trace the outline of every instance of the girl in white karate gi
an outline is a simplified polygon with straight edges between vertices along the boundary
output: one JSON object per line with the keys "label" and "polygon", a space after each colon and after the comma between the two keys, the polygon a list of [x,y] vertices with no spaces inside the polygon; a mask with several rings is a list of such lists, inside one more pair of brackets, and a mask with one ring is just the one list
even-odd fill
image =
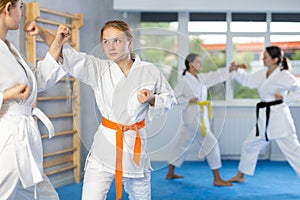
{"label": "girl in white karate gi", "polygon": [[[180,136],[179,140],[173,155],[169,158],[169,169],[165,179],[182,178],[184,177],[174,173],[175,167],[180,167],[184,161],[189,152],[188,151],[194,141],[198,142],[200,144],[199,157],[201,158],[206,157],[208,163],[213,173],[214,179],[213,184],[216,186],[231,186],[232,184],[221,179],[218,168],[221,168],[221,162],[219,146],[216,138],[210,129],[208,107],[205,105],[203,111],[197,103],[206,101],[208,88],[224,81],[229,78],[229,70],[226,68],[222,68],[212,72],[198,74],[201,69],[202,69],[200,56],[197,54],[190,54],[186,57],[185,64],[186,68],[183,73],[182,77],[180,77],[174,90],[182,109],[182,117],[183,121],[181,125]],[[202,124],[202,117],[204,117],[204,124]]]}
{"label": "girl in white karate gi", "polygon": [[94,141],[88,157],[85,169],[82,198],[84,200],[93,200],[106,199],[107,193],[114,178],[116,183],[116,198],[120,199],[122,195],[122,176],[125,187],[125,191],[129,194],[129,198],[135,200],[146,200],[151,199],[150,176],[150,162],[147,152],[147,136],[144,121],[146,117],[152,119],[163,114],[171,108],[174,103],[176,103],[176,99],[172,89],[160,71],[152,64],[147,62],[141,61],[139,57],[133,54],[133,34],[129,26],[126,22],[118,20],[113,20],[107,22],[101,30],[100,41],[105,53],[109,60],[105,60],[76,51],[72,48],[66,45],[63,49],[64,68],[71,75],[90,86],[94,91],[97,104],[102,116],[102,121],[94,137]]}
{"label": "girl in white karate gi", "polygon": [[[60,67],[57,62],[61,48],[59,49],[52,45],[44,60],[40,61],[35,69],[30,69],[17,50],[10,42],[6,40],[6,36],[9,30],[15,30],[19,28],[19,24],[23,13],[23,4],[22,0],[0,0],[0,55],[1,59],[0,70],[0,130],[1,135],[0,146],[0,200],[30,200],[34,199],[45,200],[55,200],[59,199],[58,195],[43,171],[43,162],[42,145],[40,135],[36,121],[33,117],[33,115],[37,116],[48,128],[51,134],[55,133],[53,127],[49,119],[37,108],[33,108],[38,91],[45,90],[66,74]],[[33,35],[34,26],[25,30]]]}
{"label": "girl in white karate gi", "polygon": [[268,145],[270,140],[275,141],[296,173],[300,176],[300,147],[292,117],[288,105],[298,101],[300,97],[300,85],[294,76],[289,72],[290,64],[287,58],[283,54],[282,50],[276,46],[270,46],[265,49],[263,56],[263,61],[265,68],[253,73],[248,73],[242,69],[238,69],[238,67],[233,61],[232,66],[237,70],[234,74],[233,77],[242,84],[251,88],[257,88],[261,101],[261,102],[257,104],[257,125],[250,133],[243,143],[242,152],[237,175],[228,180],[231,182],[244,182],[244,174],[253,175],[254,173],[259,153],[261,149]]}

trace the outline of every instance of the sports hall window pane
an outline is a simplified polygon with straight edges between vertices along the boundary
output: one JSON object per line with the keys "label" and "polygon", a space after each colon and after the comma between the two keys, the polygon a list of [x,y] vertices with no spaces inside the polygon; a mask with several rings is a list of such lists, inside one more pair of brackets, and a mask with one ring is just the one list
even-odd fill
{"label": "sports hall window pane", "polygon": [[[203,68],[201,72],[203,73],[215,70],[219,68],[225,67],[226,59],[226,34],[214,35],[209,34],[205,35],[191,35],[189,38],[190,43],[189,48],[189,53],[196,53],[200,55]],[[208,99],[213,100],[225,100],[225,81],[212,87],[208,88]]]}
{"label": "sports hall window pane", "polygon": [[266,32],[267,30],[267,23],[265,22],[230,22],[230,31],[233,32]]}
{"label": "sports hall window pane", "polygon": [[178,40],[176,35],[141,35],[140,40],[140,48],[135,51],[140,55],[142,60],[148,61],[155,64],[162,72],[168,80],[171,85],[174,86],[176,82],[177,78],[178,61],[178,57],[177,48],[178,44],[177,42]]}
{"label": "sports hall window pane", "polygon": [[175,31],[179,30],[178,29],[178,22],[141,22],[141,28],[154,28],[165,29]]}
{"label": "sports hall window pane", "polygon": [[300,22],[271,22],[270,25],[270,31],[273,32],[298,32],[299,34],[300,30]]}
{"label": "sports hall window pane", "polygon": [[193,21],[188,23],[188,32],[226,32],[227,30],[227,23],[225,22],[215,21],[217,22],[211,22],[197,21],[199,22]]}
{"label": "sports hall window pane", "polygon": [[[247,64],[248,67],[246,71],[253,72],[262,68],[263,66],[262,59],[261,61],[262,54],[264,50],[264,38],[262,37],[234,37],[233,36],[232,41],[234,45],[233,56],[233,60],[238,64],[243,64],[241,63]],[[250,89],[246,87],[242,86],[242,85],[235,81],[233,81],[232,84],[233,86],[234,98],[241,99],[249,99],[258,98],[258,94],[256,89]]]}

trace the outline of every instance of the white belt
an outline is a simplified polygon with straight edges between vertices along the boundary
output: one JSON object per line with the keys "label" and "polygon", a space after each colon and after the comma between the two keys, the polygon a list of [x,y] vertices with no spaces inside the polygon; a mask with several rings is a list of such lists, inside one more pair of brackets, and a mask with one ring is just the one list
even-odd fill
{"label": "white belt", "polygon": [[[42,152],[43,152],[41,139],[39,130],[36,122],[32,115],[34,115],[40,119],[43,124],[47,127],[49,134],[49,138],[53,137],[55,133],[54,128],[51,122],[47,117],[40,109],[36,108],[32,109],[31,107],[27,106],[13,105],[9,105],[11,106],[1,108],[1,114],[15,115],[20,116],[20,120],[18,125],[18,129],[17,133],[13,136],[15,141],[16,155],[18,169],[20,176],[21,182],[24,187],[29,187],[42,181],[43,163],[43,157]],[[28,172],[31,171],[31,173]]]}

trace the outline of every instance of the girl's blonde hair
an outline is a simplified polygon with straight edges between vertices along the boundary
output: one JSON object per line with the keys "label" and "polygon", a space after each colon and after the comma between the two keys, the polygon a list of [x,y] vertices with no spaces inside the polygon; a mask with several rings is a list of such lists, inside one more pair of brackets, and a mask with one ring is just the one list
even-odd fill
{"label": "girl's blonde hair", "polygon": [[5,7],[7,3],[11,2],[13,6],[17,4],[18,1],[21,1],[19,0],[0,0],[0,12],[2,12]]}
{"label": "girl's blonde hair", "polygon": [[134,39],[134,35],[129,25],[125,22],[121,20],[112,20],[107,22],[106,22],[104,26],[102,28],[100,34],[100,42],[102,42],[103,38],[103,34],[104,30],[110,27],[116,28],[117,29],[125,33],[128,40],[132,40]]}

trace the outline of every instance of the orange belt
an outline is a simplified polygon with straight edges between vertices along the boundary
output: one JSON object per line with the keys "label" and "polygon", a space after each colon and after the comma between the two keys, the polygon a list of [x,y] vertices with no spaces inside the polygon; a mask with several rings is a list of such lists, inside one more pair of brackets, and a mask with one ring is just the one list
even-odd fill
{"label": "orange belt", "polygon": [[122,165],[123,145],[123,132],[130,130],[135,130],[136,132],[136,138],[134,148],[134,154],[133,159],[137,166],[138,165],[139,165],[140,160],[141,146],[141,139],[139,134],[138,129],[143,128],[145,125],[145,120],[143,120],[134,124],[130,125],[126,125],[118,124],[109,120],[105,118],[102,118],[102,125],[108,128],[116,130],[116,165],[115,174],[116,194],[116,200],[121,199],[122,195]]}

